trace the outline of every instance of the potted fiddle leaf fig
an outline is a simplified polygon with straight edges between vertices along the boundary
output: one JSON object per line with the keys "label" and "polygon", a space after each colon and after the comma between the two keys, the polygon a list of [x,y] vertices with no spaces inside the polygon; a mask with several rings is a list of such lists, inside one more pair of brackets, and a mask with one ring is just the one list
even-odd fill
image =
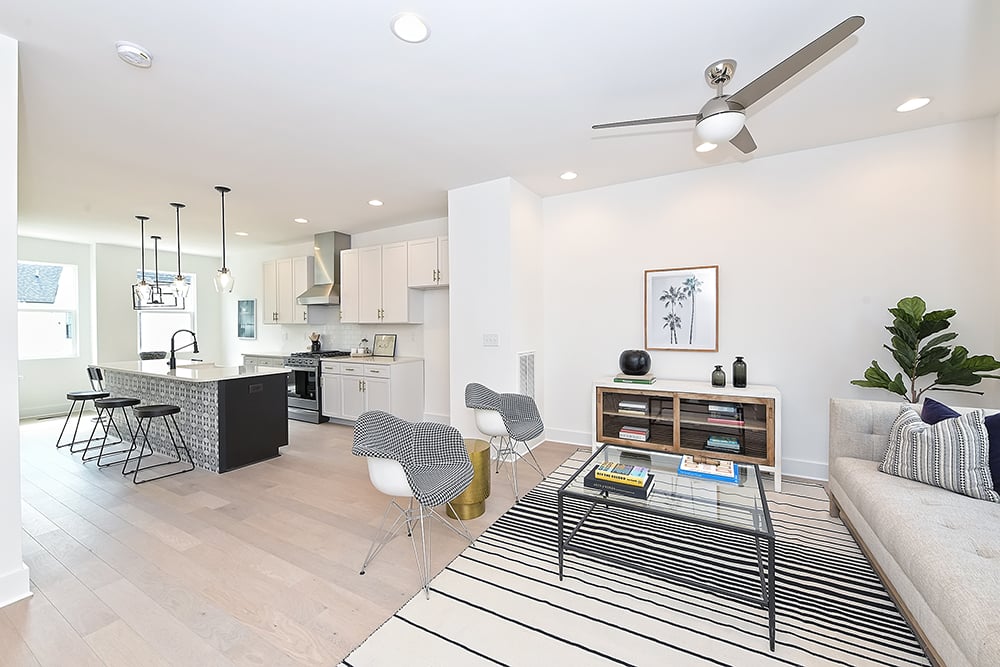
{"label": "potted fiddle leaf fig", "polygon": [[[954,332],[941,333],[950,326],[950,320],[957,312],[953,309],[927,311],[925,301],[917,296],[900,299],[895,308],[887,309],[894,317],[892,325],[884,327],[891,335],[891,345],[884,345],[903,371],[892,377],[874,360],[864,374],[865,380],[851,380],[853,385],[884,389],[907,398],[912,403],[918,403],[922,395],[929,390],[936,390],[980,394],[984,392],[958,388],[977,385],[985,378],[1000,379],[1000,375],[989,373],[1000,369],[1000,361],[989,355],[970,355],[965,347],[947,345],[959,335]],[[931,383],[918,389],[918,378],[933,376]]]}

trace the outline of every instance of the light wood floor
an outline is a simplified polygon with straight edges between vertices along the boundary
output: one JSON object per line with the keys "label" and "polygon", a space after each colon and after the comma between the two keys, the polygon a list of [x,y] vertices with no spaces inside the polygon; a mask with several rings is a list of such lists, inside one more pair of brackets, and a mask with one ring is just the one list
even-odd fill
{"label": "light wood floor", "polygon": [[[394,540],[361,577],[359,570],[388,499],[370,487],[365,461],[350,455],[351,431],[348,427],[290,422],[290,443],[279,458],[219,476],[199,470],[136,487],[113,468],[100,470],[53,446],[61,419],[24,422],[21,427],[24,559],[30,570],[33,597],[0,609],[0,664],[5,665],[262,665],[335,665],[420,589],[413,552],[405,537]],[[486,515],[467,523],[477,535],[512,505],[513,493],[504,472],[494,476]],[[446,528],[431,521],[433,568],[438,572],[464,548],[464,543]],[[535,450],[543,469],[550,472],[576,448],[547,442]],[[539,481],[537,474],[521,464],[519,482],[522,492]]]}

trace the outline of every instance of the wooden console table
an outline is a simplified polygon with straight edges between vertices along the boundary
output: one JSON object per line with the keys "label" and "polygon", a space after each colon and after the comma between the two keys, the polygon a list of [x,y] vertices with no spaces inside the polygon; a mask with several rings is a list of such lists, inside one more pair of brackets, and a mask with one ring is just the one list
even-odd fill
{"label": "wooden console table", "polygon": [[[706,382],[658,379],[653,385],[622,383],[606,378],[595,382],[593,390],[594,416],[592,426],[594,451],[603,443],[680,454],[703,455],[760,465],[760,469],[774,472],[774,491],[781,492],[781,394],[775,386],[751,385],[745,388],[715,387]],[[721,449],[717,441],[729,443],[729,449]]]}

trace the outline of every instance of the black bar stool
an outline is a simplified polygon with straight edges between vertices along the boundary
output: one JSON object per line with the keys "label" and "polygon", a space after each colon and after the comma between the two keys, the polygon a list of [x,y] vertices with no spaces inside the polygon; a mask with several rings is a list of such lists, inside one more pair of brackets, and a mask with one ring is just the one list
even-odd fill
{"label": "black bar stool", "polygon": [[[100,449],[96,455],[89,454],[89,450],[94,443],[97,423],[95,422],[87,447],[83,451],[82,462],[88,462],[96,459],[98,467],[106,467],[123,463],[123,459],[106,462],[102,462],[102,458],[106,455],[111,456],[131,452],[134,445],[136,434],[133,430],[126,409],[141,404],[140,399],[131,397],[108,397],[93,400],[98,412],[99,421],[104,425],[104,435],[101,439]],[[119,427],[115,420],[114,411],[119,408],[130,435],[130,447],[111,451],[105,451],[106,446],[126,443]],[[119,440],[110,443],[107,441],[111,427],[115,430]],[[108,423],[103,422],[105,417]]]}
{"label": "black bar stool", "polygon": [[[101,369],[97,367],[91,366],[87,369],[92,388],[91,390],[69,392],[66,396],[71,404],[56,444],[57,449],[69,446],[71,453],[77,453],[82,450],[72,448],[76,445],[85,443],[89,445],[90,439],[76,440],[81,419],[86,406],[87,402],[109,397],[111,393],[103,388],[103,375]],[[71,442],[62,443],[62,439],[73,412],[79,404],[79,410]],[[98,410],[98,420],[104,428],[100,410]]]}
{"label": "black bar stool", "polygon": [[[133,406],[133,413],[136,418],[137,426],[133,443],[126,457],[122,471],[123,476],[132,474],[134,483],[138,484],[187,472],[195,468],[193,460],[177,424],[175,415],[181,411],[178,406],[165,404]],[[177,456],[176,460],[169,461],[142,466],[142,457],[154,454],[152,447],[148,441],[149,430],[152,424],[152,419],[162,416],[166,430]],[[180,448],[184,449],[190,464],[189,467],[140,480],[138,480],[138,472],[182,462]],[[139,441],[139,436],[142,436],[142,443],[139,447],[138,457],[135,461],[135,469],[130,472],[128,467],[132,454]],[[143,453],[148,446],[150,454]],[[174,427],[171,431],[171,421]]]}

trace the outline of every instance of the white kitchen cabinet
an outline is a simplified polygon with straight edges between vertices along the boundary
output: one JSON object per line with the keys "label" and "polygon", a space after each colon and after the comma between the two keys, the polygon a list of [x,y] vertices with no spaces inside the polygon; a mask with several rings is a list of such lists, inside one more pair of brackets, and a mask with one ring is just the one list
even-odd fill
{"label": "white kitchen cabinet", "polygon": [[263,265],[263,298],[262,323],[268,324],[325,323],[325,319],[313,315],[314,309],[297,304],[297,297],[305,291],[312,284],[314,258],[310,256],[302,256],[265,261]]}
{"label": "white kitchen cabinet", "polygon": [[407,280],[407,246],[405,242],[345,250],[341,254],[341,299],[340,320],[346,323],[419,323],[421,319],[419,313],[420,303],[410,301]]}
{"label": "white kitchen cabinet", "polygon": [[263,367],[284,367],[284,357],[279,357],[267,355],[261,355],[243,354],[243,364],[249,372],[256,372],[257,369]]}
{"label": "white kitchen cabinet", "polygon": [[360,323],[359,310],[359,253],[357,249],[342,251],[340,265],[341,274],[340,279],[340,320],[345,323]]}
{"label": "white kitchen cabinet", "polygon": [[365,362],[345,361],[322,361],[322,399],[324,416],[345,421],[353,421],[366,411],[378,410],[390,413],[409,421],[419,421],[423,419],[424,402],[423,387],[423,359],[402,358],[391,361],[376,362],[371,358],[365,358]]}
{"label": "white kitchen cabinet", "polygon": [[410,288],[424,289],[449,285],[448,256],[448,237],[434,237],[430,238],[415,240],[407,242],[407,262],[408,284]]}

